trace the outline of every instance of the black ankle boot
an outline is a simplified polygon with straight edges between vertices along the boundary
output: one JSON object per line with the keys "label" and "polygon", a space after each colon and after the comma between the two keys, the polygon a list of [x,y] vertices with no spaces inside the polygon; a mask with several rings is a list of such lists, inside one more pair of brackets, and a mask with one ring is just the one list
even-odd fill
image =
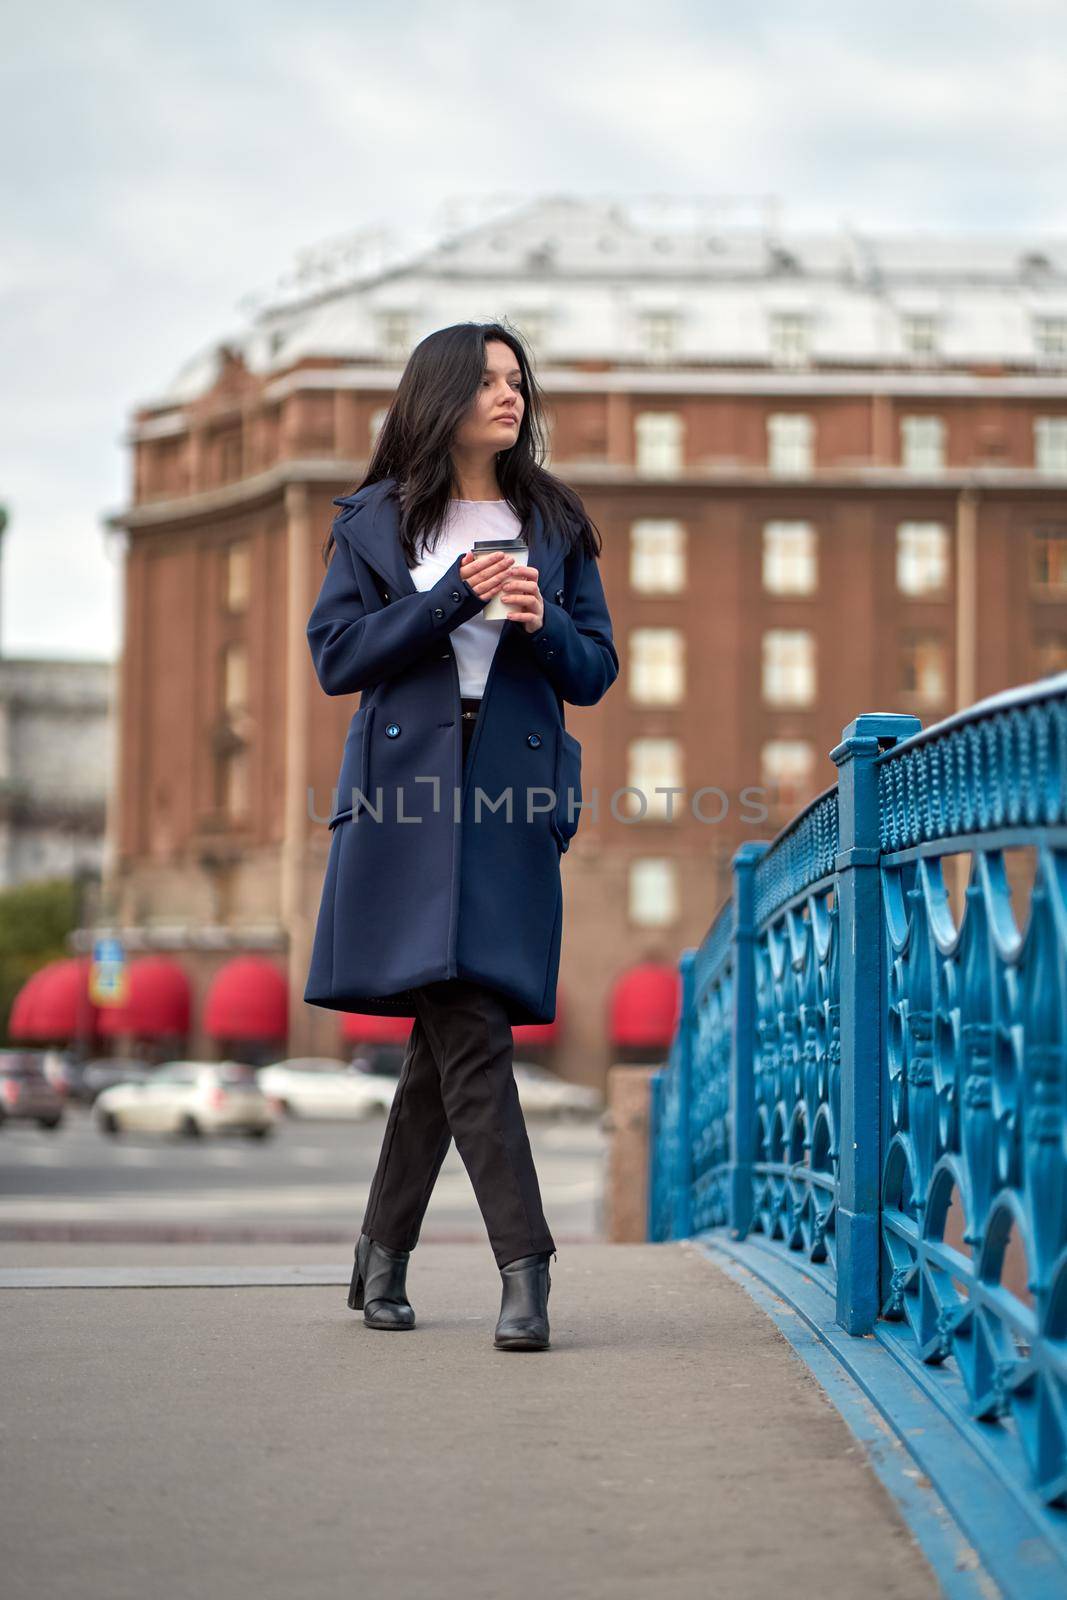
{"label": "black ankle boot", "polygon": [[410,1252],[395,1250],[361,1233],[355,1252],[355,1264],[347,1304],[353,1310],[364,1309],[364,1322],[371,1327],[389,1329],[405,1329],[415,1326],[415,1313],[406,1296],[405,1279]]}
{"label": "black ankle boot", "polygon": [[501,1312],[495,1331],[494,1344],[497,1349],[518,1350],[546,1349],[549,1345],[549,1326],[547,1302],[551,1284],[548,1260],[555,1252],[546,1251],[517,1259],[500,1267],[502,1282]]}

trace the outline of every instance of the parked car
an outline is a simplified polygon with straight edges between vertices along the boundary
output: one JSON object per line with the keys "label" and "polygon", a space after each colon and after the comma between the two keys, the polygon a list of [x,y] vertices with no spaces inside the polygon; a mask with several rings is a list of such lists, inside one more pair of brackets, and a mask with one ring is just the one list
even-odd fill
{"label": "parked car", "polygon": [[361,1120],[389,1111],[397,1081],[396,1076],[380,1076],[334,1058],[311,1057],[288,1059],[259,1068],[258,1083],[263,1092],[283,1114],[304,1118],[345,1119]]}
{"label": "parked car", "polygon": [[66,1102],[77,1098],[83,1070],[82,1064],[71,1049],[44,1049],[40,1054],[41,1068],[47,1080]]}
{"label": "parked car", "polygon": [[514,1061],[513,1069],[523,1112],[537,1115],[583,1118],[600,1114],[604,1108],[603,1095],[594,1088],[567,1081],[551,1070],[537,1063]]}
{"label": "parked car", "polygon": [[152,1076],[154,1069],[147,1060],[137,1057],[106,1057],[92,1059],[85,1063],[80,1079],[74,1092],[78,1098],[88,1104],[93,1104],[101,1093],[114,1085],[147,1081]]}
{"label": "parked car", "polygon": [[390,1077],[395,1081],[399,1078],[407,1051],[407,1041],[400,1043],[386,1043],[362,1046],[353,1056],[350,1063],[353,1068],[368,1075]]}
{"label": "parked car", "polygon": [[254,1069],[236,1062],[173,1061],[164,1064],[143,1081],[124,1082],[102,1091],[95,1101],[93,1116],[100,1131],[111,1136],[130,1131],[157,1133],[179,1133],[191,1138],[206,1133],[238,1131],[259,1139],[270,1135],[276,1124],[276,1114],[257,1083]]}
{"label": "parked car", "polygon": [[58,1128],[63,1120],[64,1098],[44,1074],[41,1052],[2,1050],[0,1054],[0,1125],[9,1120],[35,1121],[39,1126],[52,1130]]}
{"label": "parked car", "polygon": [[[514,1060],[513,1071],[523,1111],[532,1115],[583,1120],[602,1115],[605,1108],[603,1096],[599,1090],[562,1079],[557,1073],[537,1063]],[[369,1085],[374,1085],[386,1112],[392,1101],[402,1064],[403,1051],[398,1051],[390,1058],[378,1053],[354,1060],[352,1069]]]}

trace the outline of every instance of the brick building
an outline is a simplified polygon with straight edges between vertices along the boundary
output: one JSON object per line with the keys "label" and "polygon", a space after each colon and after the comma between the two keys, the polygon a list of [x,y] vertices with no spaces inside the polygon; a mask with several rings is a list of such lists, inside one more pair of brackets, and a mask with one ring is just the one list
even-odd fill
{"label": "brick building", "polygon": [[[321,579],[333,497],[355,486],[407,352],[424,333],[458,320],[507,317],[528,336],[552,410],[552,469],[578,489],[605,539],[602,569],[623,670],[601,706],[567,708],[568,725],[582,741],[586,815],[564,863],[565,922],[555,1063],[567,1076],[598,1083],[628,1037],[619,980],[641,964],[669,964],[701,935],[727,887],[729,857],[742,838],[769,838],[796,807],[834,779],[828,753],[858,711],[913,711],[930,722],[981,696],[1067,665],[1067,244],[1005,237],[786,235],[773,226],[651,225],[607,203],[551,200],[448,238],[417,258],[269,306],[240,337],[193,357],[169,391],[132,417],[132,503],[110,521],[127,531],[126,626],[112,903],[133,947],[180,951],[198,995],[232,953],[263,952],[289,975],[289,1050],[334,1053],[339,1020],[300,999],[329,835],[323,823],[353,702],[325,698],[315,680],[303,631]],[[655,788],[680,790],[671,817]]]}

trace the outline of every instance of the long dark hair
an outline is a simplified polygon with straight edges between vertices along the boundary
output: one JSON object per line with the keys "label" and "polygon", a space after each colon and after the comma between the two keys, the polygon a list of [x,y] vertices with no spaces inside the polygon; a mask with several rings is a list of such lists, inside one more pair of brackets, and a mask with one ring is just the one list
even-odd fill
{"label": "long dark hair", "polygon": [[[399,511],[400,542],[409,568],[419,559],[418,542],[432,548],[454,492],[459,488],[450,449],[455,430],[473,402],[485,372],[487,342],[499,339],[512,350],[521,373],[524,410],[516,443],[497,453],[496,472],[501,493],[525,527],[534,507],[541,511],[546,539],[563,538],[568,551],[580,540],[591,557],[599,557],[603,540],[576,493],[542,466],[546,449],[545,404],[521,335],[505,323],[463,322],[441,329],[423,338],[412,351],[376,440],[365,478],[351,493],[387,478],[396,478]],[[334,539],[332,530],[323,549],[327,561]]]}

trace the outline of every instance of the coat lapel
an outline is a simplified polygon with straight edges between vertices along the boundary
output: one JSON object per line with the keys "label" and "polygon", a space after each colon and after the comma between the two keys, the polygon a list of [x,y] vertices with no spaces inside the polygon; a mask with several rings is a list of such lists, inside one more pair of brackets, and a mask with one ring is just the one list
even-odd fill
{"label": "coat lapel", "polygon": [[354,513],[344,520],[345,534],[363,557],[391,586],[398,595],[417,593],[399,543],[399,521],[396,501],[388,492],[392,485],[392,479],[384,479],[356,495],[337,498],[333,503],[343,508],[354,508]]}
{"label": "coat lapel", "polygon": [[[345,534],[368,563],[390,583],[397,596],[418,592],[404,559],[399,540],[399,518],[396,500],[390,492],[393,480],[386,478],[358,495],[337,498],[333,503],[343,508],[354,507],[356,513],[345,520]],[[559,574],[564,560],[564,551],[559,541],[549,541],[545,536],[542,515],[535,506],[526,536],[529,546],[529,564],[538,571],[538,587],[545,600],[554,601]]]}

